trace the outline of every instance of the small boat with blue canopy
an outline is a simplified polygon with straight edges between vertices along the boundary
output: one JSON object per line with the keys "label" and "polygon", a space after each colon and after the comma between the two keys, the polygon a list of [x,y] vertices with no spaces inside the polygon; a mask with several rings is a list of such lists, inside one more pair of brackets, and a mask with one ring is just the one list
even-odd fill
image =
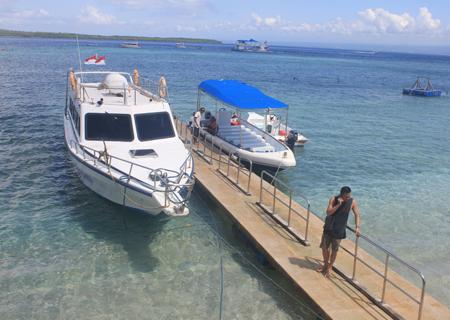
{"label": "small boat with blue canopy", "polygon": [[411,88],[407,88],[403,89],[403,94],[406,95],[420,96],[427,97],[437,97],[441,96],[442,92],[441,90],[435,89],[434,89],[430,79],[428,78],[418,77],[417,79]]}
{"label": "small boat with blue canopy", "polygon": [[[251,162],[256,171],[264,169],[274,172],[296,166],[296,162],[293,152],[287,145],[279,141],[270,134],[247,121],[242,115],[246,113],[260,109],[268,110],[277,109],[285,109],[287,115],[288,105],[263,93],[258,89],[245,83],[235,80],[204,80],[198,87],[197,110],[205,110],[201,123],[202,128],[201,133],[209,141],[214,135],[214,144],[222,149],[225,153],[234,154],[244,162]],[[208,131],[208,123],[213,118],[217,125],[215,132]]]}

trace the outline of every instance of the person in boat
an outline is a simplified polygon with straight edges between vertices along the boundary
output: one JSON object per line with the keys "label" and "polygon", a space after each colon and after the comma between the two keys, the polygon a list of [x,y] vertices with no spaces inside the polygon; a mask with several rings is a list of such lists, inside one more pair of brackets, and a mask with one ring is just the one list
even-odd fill
{"label": "person in boat", "polygon": [[98,102],[97,100],[97,107],[101,107],[102,106],[104,101],[102,97]]}
{"label": "person in boat", "polygon": [[201,126],[201,118],[205,111],[205,109],[206,108],[202,107],[194,113],[193,124],[193,129],[194,143],[196,142],[199,135],[199,133]]}
{"label": "person in boat", "polygon": [[235,113],[234,112],[231,118],[230,123],[233,127],[234,126],[240,125],[240,123],[238,115]]}
{"label": "person in boat", "polygon": [[316,271],[323,273],[326,277],[329,277],[338,252],[341,240],[346,237],[347,220],[351,209],[355,218],[356,234],[357,238],[360,234],[360,225],[361,221],[359,208],[356,200],[352,198],[351,189],[347,186],[342,187],[338,196],[334,196],[329,199],[328,206],[326,212],[327,216],[325,222],[320,247],[322,251],[324,261],[322,266]]}
{"label": "person in boat", "polygon": [[213,116],[211,116],[211,117],[206,128],[207,132],[208,132],[213,135],[216,135],[218,131],[218,127],[216,118]]}

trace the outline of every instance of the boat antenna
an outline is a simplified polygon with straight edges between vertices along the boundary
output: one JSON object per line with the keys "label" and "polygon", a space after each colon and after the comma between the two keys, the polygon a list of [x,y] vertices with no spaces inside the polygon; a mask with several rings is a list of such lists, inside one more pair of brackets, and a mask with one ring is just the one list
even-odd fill
{"label": "boat antenna", "polygon": [[77,45],[78,51],[79,64],[81,75],[81,79],[83,83],[82,65],[81,60],[81,56],[79,42],[78,35],[76,34]]}

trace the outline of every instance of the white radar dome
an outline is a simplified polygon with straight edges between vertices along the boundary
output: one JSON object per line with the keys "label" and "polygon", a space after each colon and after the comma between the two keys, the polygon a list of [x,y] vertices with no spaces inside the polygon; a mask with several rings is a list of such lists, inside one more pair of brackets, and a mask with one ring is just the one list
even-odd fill
{"label": "white radar dome", "polygon": [[126,78],[122,75],[118,73],[111,73],[107,74],[102,82],[102,87],[104,88],[113,89],[126,88],[128,87],[128,83]]}

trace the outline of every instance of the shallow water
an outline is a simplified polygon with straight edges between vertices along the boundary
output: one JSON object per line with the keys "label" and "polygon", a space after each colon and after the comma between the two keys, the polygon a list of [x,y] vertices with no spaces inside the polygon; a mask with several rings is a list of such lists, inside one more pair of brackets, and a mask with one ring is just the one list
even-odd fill
{"label": "shallow water", "polygon": [[[300,306],[305,302],[282,276],[258,261],[258,257],[244,239],[232,230],[230,223],[217,218],[216,208],[197,193],[191,201],[192,215],[185,218],[148,217],[120,207],[100,198],[85,188],[77,178],[64,147],[62,122],[65,88],[65,74],[70,66],[77,66],[77,51],[74,41],[60,40],[0,38],[0,46],[8,49],[0,52],[0,164],[0,210],[0,294],[2,319],[33,318],[125,318],[129,319],[146,317],[200,319],[219,318],[221,310],[223,319],[273,319],[310,318],[313,314]],[[163,73],[168,80],[173,109],[187,118],[195,106],[198,82],[210,78],[240,79],[258,87],[290,104],[289,124],[298,128],[311,140],[304,148],[296,151],[298,166],[279,175],[311,200],[313,212],[322,213],[329,197],[346,183],[352,187],[363,214],[363,233],[379,241],[424,272],[428,280],[428,291],[450,306],[450,273],[448,248],[450,244],[449,98],[426,99],[401,96],[401,88],[412,84],[417,74],[430,76],[437,87],[450,88],[450,58],[381,53],[369,56],[352,52],[278,48],[270,54],[246,54],[231,52],[227,46],[199,46],[177,49],[172,45],[146,44],[139,50],[119,48],[116,42],[97,42],[95,46],[86,46],[87,42],[81,42],[82,58],[97,53],[107,55],[107,70],[131,71],[137,66],[141,74],[156,80]],[[232,249],[219,240],[217,233],[234,245]],[[269,275],[281,284],[281,290],[263,275]],[[223,275],[223,297],[221,305],[221,275]]]}

